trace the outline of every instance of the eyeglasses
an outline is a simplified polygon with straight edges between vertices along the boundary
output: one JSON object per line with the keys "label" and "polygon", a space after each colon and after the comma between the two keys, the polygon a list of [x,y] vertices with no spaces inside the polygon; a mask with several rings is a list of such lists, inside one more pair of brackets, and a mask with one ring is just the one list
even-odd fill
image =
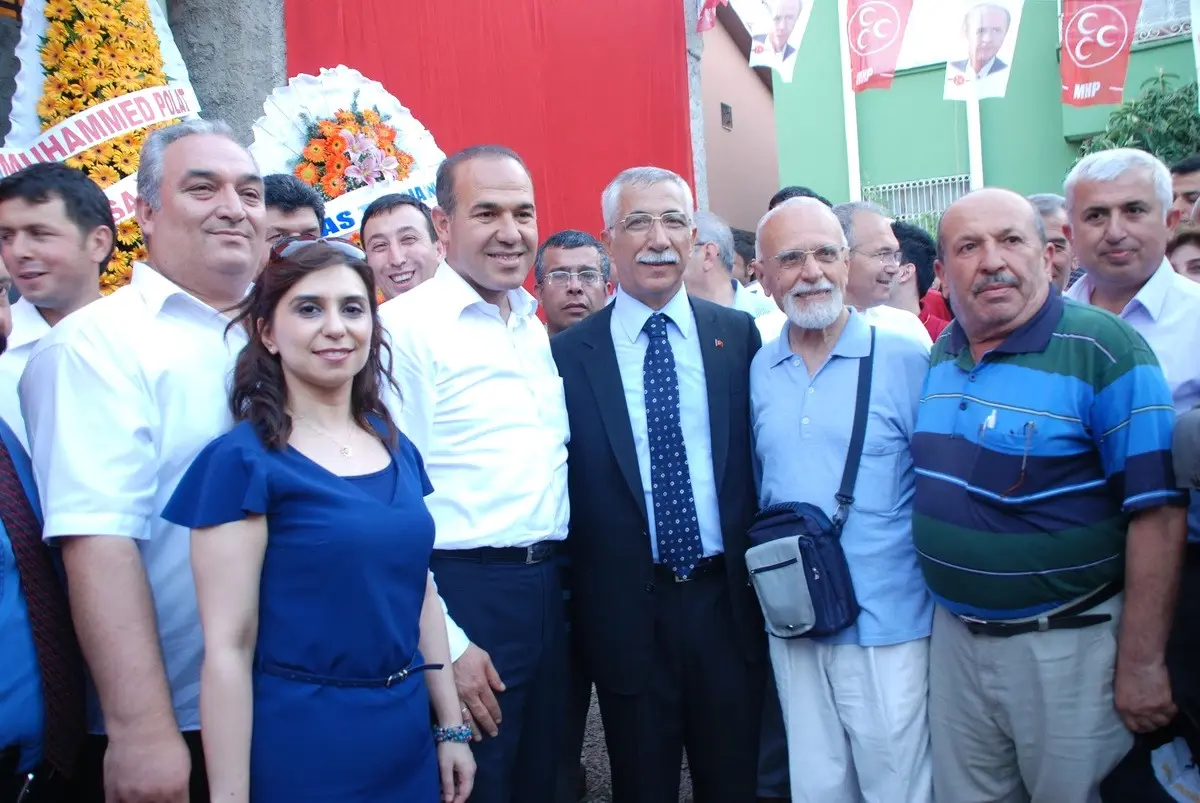
{"label": "eyeglasses", "polygon": [[794,269],[802,267],[807,261],[810,254],[819,264],[832,265],[840,260],[844,251],[843,247],[832,245],[825,245],[812,249],[791,249],[780,253],[772,257],[764,258],[763,262],[773,262],[783,269]]}
{"label": "eyeglasses", "polygon": [[624,218],[619,224],[627,233],[646,233],[651,229],[656,221],[660,221],[667,232],[681,232],[692,228],[691,217],[685,213],[679,212],[668,212],[658,216],[642,213],[631,214]]}
{"label": "eyeglasses", "polygon": [[578,280],[582,287],[595,287],[601,285],[604,280],[603,274],[599,271],[589,269],[576,272],[561,270],[550,271],[544,275],[544,282],[548,285],[554,287],[567,287],[573,278]]}
{"label": "eyeglasses", "polygon": [[[883,265],[893,264],[898,266],[903,265],[905,261],[902,252],[898,251],[883,251],[865,255],[869,258],[876,261]],[[863,253],[857,249],[851,249],[851,253]]]}
{"label": "eyeglasses", "polygon": [[335,249],[345,256],[365,262],[365,254],[361,249],[345,238],[335,237],[322,237],[311,235],[295,235],[278,240],[272,245],[269,258],[272,263],[291,257],[303,248],[318,243],[323,243]]}

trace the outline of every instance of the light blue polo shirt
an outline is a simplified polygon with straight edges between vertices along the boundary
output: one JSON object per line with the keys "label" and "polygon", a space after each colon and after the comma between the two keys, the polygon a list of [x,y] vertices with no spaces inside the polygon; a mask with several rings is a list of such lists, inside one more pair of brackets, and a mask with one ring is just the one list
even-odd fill
{"label": "light blue polo shirt", "polygon": [[[913,546],[911,516],[915,478],[910,446],[922,387],[928,367],[929,355],[923,344],[894,332],[876,328],[875,358],[864,447],[852,505],[841,538],[861,612],[855,626],[818,642],[883,647],[929,636],[933,607]],[[750,375],[752,418],[760,507],[792,501],[814,504],[832,518],[852,431],[860,359],[869,353],[871,328],[860,313],[853,310],[827,361],[811,379],[803,359],[791,351],[787,335],[791,322],[785,324],[779,338],[764,345],[753,360]]]}

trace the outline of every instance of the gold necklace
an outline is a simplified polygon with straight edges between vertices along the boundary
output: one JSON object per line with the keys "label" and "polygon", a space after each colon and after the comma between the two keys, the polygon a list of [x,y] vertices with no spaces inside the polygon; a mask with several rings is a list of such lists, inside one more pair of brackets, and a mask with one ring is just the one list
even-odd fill
{"label": "gold necklace", "polygon": [[303,424],[315,432],[325,437],[333,443],[338,446],[342,455],[347,458],[351,458],[353,453],[350,444],[354,429],[354,424],[353,420],[348,427],[345,444],[332,433],[320,426],[306,419],[306,417],[295,413],[291,413],[293,419]]}

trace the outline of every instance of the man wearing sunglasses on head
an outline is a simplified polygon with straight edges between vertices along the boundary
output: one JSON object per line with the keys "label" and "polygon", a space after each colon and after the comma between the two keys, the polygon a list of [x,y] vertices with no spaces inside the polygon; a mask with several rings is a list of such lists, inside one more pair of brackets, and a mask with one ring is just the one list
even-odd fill
{"label": "man wearing sunglasses on head", "polygon": [[570,229],[558,232],[548,238],[538,249],[534,262],[535,290],[545,314],[547,334],[552,337],[605,306],[606,300],[612,286],[610,279],[610,260],[600,241],[585,232]]}

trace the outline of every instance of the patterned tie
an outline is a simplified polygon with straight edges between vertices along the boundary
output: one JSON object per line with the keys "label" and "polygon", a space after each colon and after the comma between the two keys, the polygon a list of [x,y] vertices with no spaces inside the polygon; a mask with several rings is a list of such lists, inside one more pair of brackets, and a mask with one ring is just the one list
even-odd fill
{"label": "patterned tie", "polygon": [[48,551],[41,539],[41,528],[18,475],[7,445],[0,439],[0,515],[12,546],[34,640],[42,684],[45,711],[44,758],[49,765],[67,777],[72,776],[85,731],[84,684],[83,662],[73,628],[67,598]]}
{"label": "patterned tie", "polygon": [[650,340],[643,367],[645,401],[651,464],[651,482],[659,562],[670,567],[678,578],[687,580],[702,556],[702,547],[690,474],[680,421],[680,396],[675,362],[667,334],[667,315],[654,313],[643,327]]}

